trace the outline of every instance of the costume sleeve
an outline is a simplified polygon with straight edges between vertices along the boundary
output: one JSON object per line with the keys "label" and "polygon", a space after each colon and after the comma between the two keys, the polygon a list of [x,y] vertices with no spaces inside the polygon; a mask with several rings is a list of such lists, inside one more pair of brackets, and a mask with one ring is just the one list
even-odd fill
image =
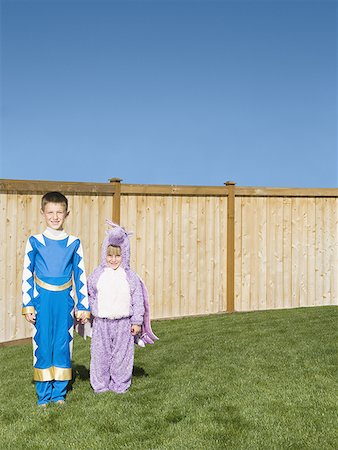
{"label": "costume sleeve", "polygon": [[130,282],[131,286],[131,296],[132,310],[131,323],[137,325],[142,325],[143,321],[144,311],[144,301],[142,289],[140,281],[138,277],[135,273],[131,272]]}
{"label": "costume sleeve", "polygon": [[73,260],[73,274],[74,284],[77,301],[77,311],[76,316],[78,316],[84,312],[86,313],[86,317],[90,319],[90,311],[88,299],[87,286],[87,282],[84,264],[83,252],[82,245],[79,239],[74,253]]}
{"label": "costume sleeve", "polygon": [[22,314],[35,313],[34,300],[34,291],[35,287],[34,282],[34,272],[36,252],[33,239],[34,238],[30,237],[27,242],[25,251],[23,272],[22,277]]}

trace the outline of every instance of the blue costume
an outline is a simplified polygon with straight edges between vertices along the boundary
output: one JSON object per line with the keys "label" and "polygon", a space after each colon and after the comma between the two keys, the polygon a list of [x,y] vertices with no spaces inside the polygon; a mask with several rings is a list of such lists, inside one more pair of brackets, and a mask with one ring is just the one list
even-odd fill
{"label": "blue costume", "polygon": [[36,313],[36,319],[33,336],[34,379],[38,396],[38,404],[44,404],[50,401],[56,402],[65,398],[68,382],[72,379],[71,358],[73,338],[73,327],[74,299],[76,299],[78,314],[85,312],[86,317],[90,317],[87,293],[87,281],[84,267],[82,247],[79,239],[62,231],[57,231],[47,228],[44,233],[29,237],[27,242],[24,263],[22,290],[23,294],[22,314]]}

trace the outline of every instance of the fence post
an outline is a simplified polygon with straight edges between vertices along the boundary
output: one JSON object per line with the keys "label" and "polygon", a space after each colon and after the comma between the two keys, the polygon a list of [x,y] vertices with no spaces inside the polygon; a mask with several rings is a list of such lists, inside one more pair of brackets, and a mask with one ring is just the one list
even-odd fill
{"label": "fence post", "polygon": [[114,223],[119,224],[120,224],[120,205],[121,187],[121,183],[122,179],[116,178],[112,178],[108,180],[110,181],[109,182],[114,184],[114,189],[115,187],[113,198],[113,211],[112,218]]}
{"label": "fence post", "polygon": [[226,296],[227,302],[227,306],[226,311],[230,313],[234,312],[235,308],[235,240],[235,182],[228,181],[224,183],[228,187],[227,208],[227,292]]}

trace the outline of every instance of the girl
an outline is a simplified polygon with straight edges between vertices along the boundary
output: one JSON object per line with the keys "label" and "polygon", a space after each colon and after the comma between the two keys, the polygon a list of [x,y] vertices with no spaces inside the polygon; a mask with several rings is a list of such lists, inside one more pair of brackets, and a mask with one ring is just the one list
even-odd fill
{"label": "girl", "polygon": [[131,384],[134,356],[134,343],[138,342],[142,347],[146,343],[153,343],[157,338],[152,332],[149,317],[149,308],[147,292],[143,282],[137,274],[130,269],[130,252],[129,235],[122,227],[107,221],[113,227],[109,232],[102,246],[101,259],[101,265],[95,269],[88,279],[88,286],[89,302],[93,319],[90,372],[90,381],[95,393],[100,393],[110,390],[120,394],[127,391]]}

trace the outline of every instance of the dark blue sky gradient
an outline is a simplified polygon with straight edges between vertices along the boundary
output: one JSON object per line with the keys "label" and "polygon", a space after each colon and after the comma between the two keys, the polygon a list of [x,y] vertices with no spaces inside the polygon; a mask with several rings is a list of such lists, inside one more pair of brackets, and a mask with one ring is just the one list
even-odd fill
{"label": "dark blue sky gradient", "polygon": [[219,185],[230,179],[240,185],[306,187],[338,187],[337,122],[337,2],[329,0],[204,1],[200,0],[155,1],[1,0],[1,132],[0,178],[106,182],[111,177],[121,177],[125,183]]}

